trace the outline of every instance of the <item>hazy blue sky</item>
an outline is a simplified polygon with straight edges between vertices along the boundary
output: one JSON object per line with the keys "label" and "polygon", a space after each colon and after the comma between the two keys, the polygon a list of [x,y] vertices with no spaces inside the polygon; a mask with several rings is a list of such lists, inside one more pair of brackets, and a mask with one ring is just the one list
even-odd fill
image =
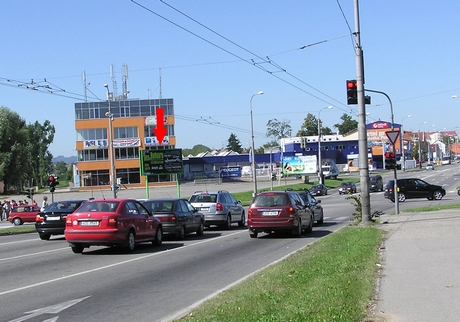
{"label": "hazy blue sky", "polygon": [[[345,80],[356,78],[356,65],[351,34],[355,29],[353,0],[292,1],[232,0],[137,0],[138,4],[128,0],[0,0],[1,47],[0,64],[0,106],[5,106],[16,112],[29,123],[49,119],[56,127],[55,141],[50,148],[53,155],[75,156],[74,103],[84,100],[84,86],[82,74],[86,73],[89,101],[105,100],[105,83],[114,88],[109,69],[113,65],[119,94],[121,93],[123,64],[128,65],[130,98],[173,98],[175,103],[177,148],[190,148],[200,143],[216,149],[225,146],[231,133],[235,133],[244,147],[250,147],[250,98],[260,90],[265,94],[253,98],[255,145],[260,146],[271,139],[265,137],[267,120],[289,120],[295,135],[308,112],[316,115],[324,107],[333,105],[334,109],[321,111],[321,117],[325,126],[332,128],[346,112],[357,120],[357,107],[346,105]],[[396,124],[403,120],[404,129],[413,131],[454,130],[459,126],[460,92],[460,2],[452,0],[429,1],[411,0],[360,1],[361,40],[365,62],[365,88],[386,92],[392,99]],[[383,95],[372,94],[372,104],[367,107],[370,121],[380,120],[390,121],[390,106]],[[18,86],[32,81],[66,91],[45,94]]]}

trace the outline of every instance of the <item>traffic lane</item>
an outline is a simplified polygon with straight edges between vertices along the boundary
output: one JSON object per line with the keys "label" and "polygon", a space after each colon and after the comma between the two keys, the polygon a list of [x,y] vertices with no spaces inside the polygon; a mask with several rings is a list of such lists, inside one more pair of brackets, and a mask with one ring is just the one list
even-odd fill
{"label": "traffic lane", "polygon": [[[150,245],[140,245],[138,256],[118,255],[114,249],[99,249],[85,254],[68,257],[61,255],[68,266],[78,266],[78,273],[55,271],[55,278],[49,280],[36,276],[36,284],[28,284],[22,288],[0,293],[0,300],[2,304],[2,315],[8,320],[19,318],[26,312],[37,310],[60,304],[66,308],[54,315],[48,315],[47,318],[59,318],[63,320],[82,321],[94,320],[101,321],[121,320],[125,318],[155,321],[187,307],[220,289],[318,239],[347,224],[343,222],[339,224],[332,223],[314,228],[314,232],[299,238],[287,236],[263,235],[256,239],[251,239],[247,230],[232,230],[228,234],[213,238],[200,240],[184,246],[152,253]],[[67,308],[63,303],[85,298]],[[121,257],[110,265],[107,257]],[[100,262],[100,265],[87,267],[90,261]]]}

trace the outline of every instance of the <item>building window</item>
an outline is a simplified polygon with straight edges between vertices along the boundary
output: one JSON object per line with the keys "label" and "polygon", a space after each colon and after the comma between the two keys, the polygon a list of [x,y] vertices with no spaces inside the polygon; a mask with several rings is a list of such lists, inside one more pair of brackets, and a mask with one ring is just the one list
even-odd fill
{"label": "building window", "polygon": [[137,138],[139,137],[138,132],[138,128],[136,127],[116,127],[118,128],[114,128],[114,139],[133,138]]}
{"label": "building window", "polygon": [[117,174],[117,178],[121,178],[121,183],[124,184],[137,184],[141,182],[140,179],[140,169],[138,168],[127,168],[125,169],[117,169],[116,174]]}
{"label": "building window", "polygon": [[103,161],[108,160],[108,149],[89,149],[87,150],[82,150],[78,151],[78,160],[79,162],[90,161]]}
{"label": "building window", "polygon": [[96,128],[94,129],[83,129],[77,130],[77,141],[94,140],[108,139],[107,138],[107,129],[105,128]]}
{"label": "building window", "polygon": [[124,147],[122,148],[116,148],[115,151],[115,155],[117,160],[124,159],[139,159],[139,151],[138,147]]}
{"label": "building window", "polygon": [[109,170],[93,170],[91,171],[81,171],[80,173],[82,185],[83,187],[93,186],[110,185],[110,183]]}

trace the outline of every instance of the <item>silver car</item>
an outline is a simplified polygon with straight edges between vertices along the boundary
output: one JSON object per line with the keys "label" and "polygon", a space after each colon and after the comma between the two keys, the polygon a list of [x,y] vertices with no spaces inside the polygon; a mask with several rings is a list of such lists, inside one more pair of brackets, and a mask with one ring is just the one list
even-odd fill
{"label": "silver car", "polygon": [[218,191],[197,191],[189,198],[189,202],[199,211],[205,216],[205,227],[208,227],[212,225],[216,225],[227,229],[231,228],[232,223],[237,222],[239,227],[244,227],[246,224],[245,210],[240,201],[237,201],[234,196],[227,191],[223,190]]}

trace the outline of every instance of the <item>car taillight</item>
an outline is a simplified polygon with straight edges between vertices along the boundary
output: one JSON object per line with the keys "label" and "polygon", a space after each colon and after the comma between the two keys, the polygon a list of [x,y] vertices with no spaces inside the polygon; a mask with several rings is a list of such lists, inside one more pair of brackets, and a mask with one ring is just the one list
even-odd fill
{"label": "car taillight", "polygon": [[221,203],[217,203],[216,206],[216,211],[223,211],[223,207]]}
{"label": "car taillight", "polygon": [[41,223],[44,222],[44,218],[39,215],[36,216],[36,221],[37,223]]}
{"label": "car taillight", "polygon": [[249,208],[248,211],[248,218],[252,218],[252,208]]}
{"label": "car taillight", "polygon": [[116,218],[110,217],[112,218],[108,218],[108,221],[107,226],[111,226],[115,227],[117,226],[117,222]]}
{"label": "car taillight", "polygon": [[289,207],[289,216],[291,217],[295,217],[295,211],[293,207],[291,207],[293,206]]}
{"label": "car taillight", "polygon": [[173,215],[171,216],[158,216],[157,218],[161,220],[162,221],[166,221],[175,222],[177,218],[175,218],[177,217]]}
{"label": "car taillight", "polygon": [[72,226],[72,218],[69,216],[67,216],[66,221],[66,226]]}

